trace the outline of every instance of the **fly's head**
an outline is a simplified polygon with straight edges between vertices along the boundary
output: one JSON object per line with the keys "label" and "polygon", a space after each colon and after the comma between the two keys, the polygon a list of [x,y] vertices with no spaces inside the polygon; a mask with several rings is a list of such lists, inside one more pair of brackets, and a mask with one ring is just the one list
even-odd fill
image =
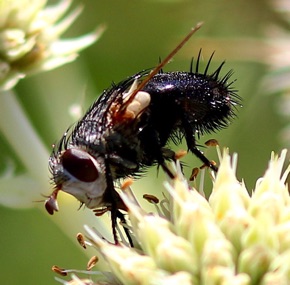
{"label": "fly's head", "polygon": [[106,179],[105,175],[104,158],[101,157],[95,158],[85,150],[80,148],[72,146],[63,150],[54,150],[49,160],[49,165],[52,176],[52,181],[54,185],[54,190],[50,197],[46,201],[45,206],[48,213],[52,214],[56,211],[58,211],[57,198],[57,193],[61,190],[72,195],[76,198],[83,204],[89,208],[92,209],[103,205],[103,196],[107,187]]}

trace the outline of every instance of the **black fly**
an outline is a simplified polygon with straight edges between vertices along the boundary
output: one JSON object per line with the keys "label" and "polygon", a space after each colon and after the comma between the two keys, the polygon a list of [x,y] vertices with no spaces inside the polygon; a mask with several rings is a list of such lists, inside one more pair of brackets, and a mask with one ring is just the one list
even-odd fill
{"label": "black fly", "polygon": [[196,140],[196,134],[208,133],[227,126],[234,115],[234,110],[240,99],[227,81],[233,72],[228,72],[223,78],[219,77],[224,61],[212,74],[208,73],[211,57],[203,73],[198,71],[200,56],[198,56],[195,71],[192,67],[189,72],[163,72],[162,68],[200,26],[196,26],[170,55],[152,71],[143,71],[134,75],[105,91],[86,113],[76,126],[65,133],[60,141],[55,147],[49,160],[49,164],[55,189],[46,202],[46,209],[51,214],[58,210],[57,201],[57,194],[60,189],[74,196],[89,208],[107,207],[111,212],[114,239],[117,244],[117,236],[115,227],[117,218],[124,219],[120,211],[127,209],[115,189],[114,181],[129,176],[133,176],[139,173],[147,167],[154,165],[160,165],[169,176],[173,176],[165,161],[175,159],[175,153],[166,146],[170,139],[178,143],[184,136],[187,143],[188,149],[193,153],[207,166],[217,172],[217,167],[209,161],[197,147]]}

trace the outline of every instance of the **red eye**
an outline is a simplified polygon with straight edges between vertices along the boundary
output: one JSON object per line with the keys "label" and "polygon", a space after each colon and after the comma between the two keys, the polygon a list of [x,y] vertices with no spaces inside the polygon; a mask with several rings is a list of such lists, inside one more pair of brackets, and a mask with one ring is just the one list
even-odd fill
{"label": "red eye", "polygon": [[63,168],[76,178],[84,182],[91,182],[95,181],[98,177],[99,175],[98,171],[92,160],[91,156],[87,153],[81,150],[75,149],[68,149],[63,153],[61,158],[62,162]]}

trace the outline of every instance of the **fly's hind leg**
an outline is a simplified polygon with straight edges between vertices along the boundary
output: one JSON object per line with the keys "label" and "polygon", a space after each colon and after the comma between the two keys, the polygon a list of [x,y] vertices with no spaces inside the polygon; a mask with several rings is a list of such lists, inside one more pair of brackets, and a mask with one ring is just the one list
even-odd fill
{"label": "fly's hind leg", "polygon": [[146,146],[146,150],[145,152],[149,157],[150,155],[149,163],[151,164],[155,162],[157,162],[159,168],[161,166],[163,170],[171,179],[175,179],[175,176],[167,165],[166,160],[171,160],[175,161],[175,152],[167,148],[164,148],[160,141],[159,135],[157,131],[151,129],[149,133],[148,131],[144,136],[144,140],[150,138],[150,145]]}
{"label": "fly's hind leg", "polygon": [[189,146],[190,151],[200,159],[206,166],[210,168],[214,171],[217,172],[218,170],[217,166],[216,166],[210,161],[206,157],[203,153],[203,152],[199,150],[196,146],[196,145],[194,146]]}
{"label": "fly's hind leg", "polygon": [[194,130],[190,124],[189,125],[188,120],[184,119],[183,122],[183,126],[186,140],[188,148],[194,155],[198,158],[208,167],[214,171],[217,172],[218,170],[217,166],[216,166],[204,155],[202,151],[197,148],[194,132]]}
{"label": "fly's hind leg", "polygon": [[176,178],[175,177],[175,176],[170,169],[169,169],[163,156],[159,158],[158,161],[158,165],[160,165],[165,173],[172,179]]}

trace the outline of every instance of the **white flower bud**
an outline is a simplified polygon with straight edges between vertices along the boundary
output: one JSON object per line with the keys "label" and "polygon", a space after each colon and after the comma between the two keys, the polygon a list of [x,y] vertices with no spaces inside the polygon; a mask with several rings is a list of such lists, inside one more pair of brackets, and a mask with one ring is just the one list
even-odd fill
{"label": "white flower bud", "polygon": [[69,62],[75,59],[79,51],[95,42],[102,33],[103,28],[79,38],[67,40],[60,40],[59,38],[64,31],[68,28],[81,12],[80,7],[62,19],[63,15],[66,13],[70,6],[72,1],[65,0],[61,0],[58,4],[44,8],[46,1],[9,0],[0,2],[0,68],[0,90],[7,90],[13,88],[18,81],[28,75],[52,69]]}

